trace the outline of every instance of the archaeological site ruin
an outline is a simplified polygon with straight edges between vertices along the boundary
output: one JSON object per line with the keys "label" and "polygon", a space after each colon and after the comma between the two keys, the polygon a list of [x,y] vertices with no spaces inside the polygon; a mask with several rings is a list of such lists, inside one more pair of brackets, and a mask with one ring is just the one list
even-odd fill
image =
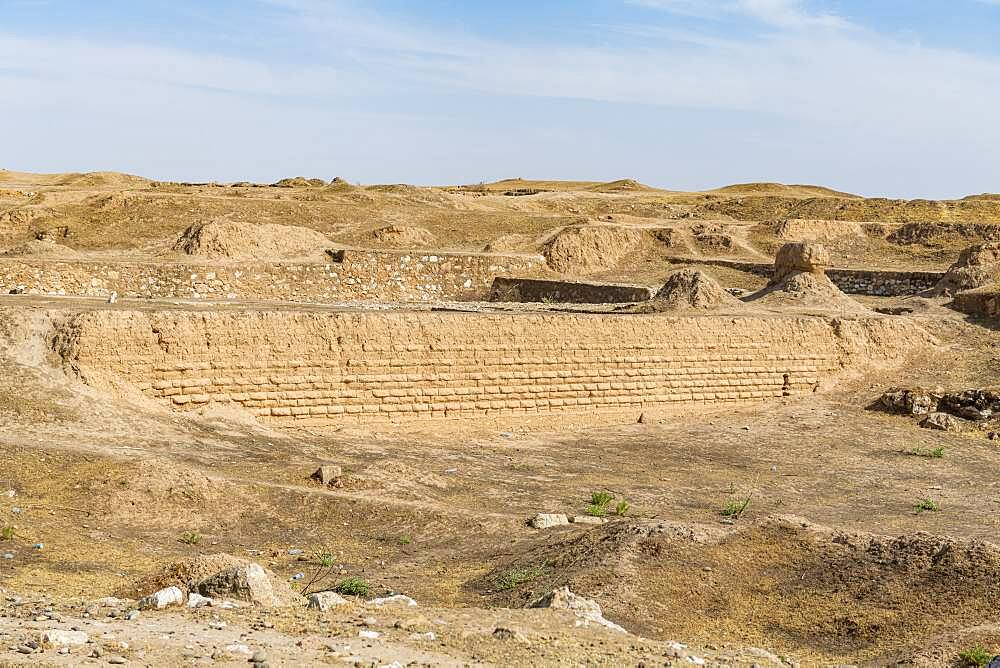
{"label": "archaeological site ruin", "polygon": [[717,665],[721,666],[960,665],[973,649],[1000,652],[1000,562],[992,471],[1000,457],[999,321],[1000,201],[994,195],[939,202],[871,199],[811,186],[748,184],[695,193],[660,190],[630,180],[607,183],[508,181],[472,186],[382,186],[297,177],[272,184],[175,183],[114,173],[46,174],[0,171],[0,495],[0,665]]}

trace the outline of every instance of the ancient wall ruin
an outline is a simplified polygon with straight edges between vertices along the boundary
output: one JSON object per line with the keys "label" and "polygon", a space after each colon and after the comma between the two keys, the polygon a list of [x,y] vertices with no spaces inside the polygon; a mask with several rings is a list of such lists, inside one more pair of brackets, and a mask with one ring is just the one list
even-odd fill
{"label": "ancient wall ruin", "polygon": [[346,249],[334,254],[328,263],[194,263],[110,262],[13,258],[0,258],[0,292],[23,291],[28,294],[106,296],[114,292],[123,297],[210,300],[275,300],[299,302],[321,302],[372,299],[398,301],[464,300],[486,300],[494,277],[507,274],[534,275],[545,271],[545,258],[530,256],[471,254],[396,253]]}
{"label": "ancient wall ruin", "polygon": [[[832,268],[828,268],[825,272],[827,276],[839,289],[848,294],[854,294],[874,296],[901,296],[912,295],[933,288],[944,275],[944,271],[902,271]],[[688,257],[671,257],[670,262],[683,265],[696,264],[726,267],[768,278],[773,275],[773,264],[735,260]]]}
{"label": "ancient wall ruin", "polygon": [[437,312],[135,311],[108,309],[77,314],[61,327],[55,346],[75,373],[94,386],[133,388],[179,410],[211,404],[237,404],[270,421],[395,420],[593,411],[599,409],[648,410],[765,400],[810,391],[844,367],[898,356],[923,337],[913,335],[913,326],[903,319],[877,317],[841,320],[812,317],[689,317]]}
{"label": "ancient wall ruin", "polygon": [[501,302],[549,302],[598,304],[607,303],[630,303],[651,300],[656,291],[652,288],[643,286],[575,281],[565,281],[541,279],[497,277],[493,282],[489,297],[490,301]]}

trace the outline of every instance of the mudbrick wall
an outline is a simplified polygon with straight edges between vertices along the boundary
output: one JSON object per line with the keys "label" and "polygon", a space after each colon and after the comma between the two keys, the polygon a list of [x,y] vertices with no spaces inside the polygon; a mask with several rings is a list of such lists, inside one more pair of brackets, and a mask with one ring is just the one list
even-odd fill
{"label": "mudbrick wall", "polygon": [[[915,294],[933,288],[946,272],[930,271],[900,271],[830,268],[825,271],[832,282],[845,293],[878,296],[902,296]],[[735,260],[686,257],[670,257],[670,262],[678,264],[697,264],[727,267],[769,278],[773,272],[773,265],[769,263],[758,263]]]}
{"label": "mudbrick wall", "polygon": [[626,303],[648,301],[654,296],[655,292],[652,288],[641,286],[537,279],[498,277],[493,282],[489,298],[496,302],[546,302],[550,301],[568,303]]}
{"label": "mudbrick wall", "polygon": [[598,409],[649,409],[759,401],[813,390],[844,366],[893,359],[927,336],[904,319],[881,317],[839,320],[813,317],[690,317],[436,312],[134,311],[109,309],[77,314],[61,325],[54,345],[69,367],[89,384],[110,389],[130,387],[180,410],[212,404],[238,404],[267,421],[395,420],[590,411]]}
{"label": "mudbrick wall", "polygon": [[108,296],[112,291],[123,297],[222,300],[272,300],[313,302],[373,299],[412,301],[445,300],[481,300],[487,297],[494,277],[507,274],[530,275],[546,271],[545,258],[529,256],[401,253],[348,250],[336,252],[328,263],[255,263],[225,264],[108,262],[10,258],[0,259],[0,294],[13,291],[37,294]]}

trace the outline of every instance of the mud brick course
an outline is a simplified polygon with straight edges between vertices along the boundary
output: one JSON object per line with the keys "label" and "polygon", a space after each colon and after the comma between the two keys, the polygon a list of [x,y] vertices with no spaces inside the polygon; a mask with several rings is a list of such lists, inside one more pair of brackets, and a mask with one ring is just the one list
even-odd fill
{"label": "mud brick course", "polygon": [[97,310],[77,315],[64,324],[55,345],[70,368],[92,385],[120,389],[124,386],[180,410],[212,404],[243,406],[265,420],[334,422],[348,419],[374,421],[589,411],[597,409],[644,409],[763,401],[815,390],[823,381],[848,366],[897,358],[919,339],[908,320],[893,318],[830,319],[814,317],[629,316],[592,314],[493,314],[446,312],[298,312],[252,311],[212,312]]}

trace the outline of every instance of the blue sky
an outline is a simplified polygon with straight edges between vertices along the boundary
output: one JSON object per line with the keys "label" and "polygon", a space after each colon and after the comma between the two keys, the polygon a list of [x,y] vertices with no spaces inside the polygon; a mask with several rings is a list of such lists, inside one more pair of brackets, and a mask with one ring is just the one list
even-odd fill
{"label": "blue sky", "polygon": [[356,182],[465,183],[509,177],[607,180],[628,177],[662,187],[693,190],[746,181],[810,182],[869,195],[949,197],[1000,189],[1000,0],[513,0],[501,3],[449,0],[0,0],[1,168],[37,171],[123,170],[156,178],[190,180],[272,180],[288,175],[342,176]]}

